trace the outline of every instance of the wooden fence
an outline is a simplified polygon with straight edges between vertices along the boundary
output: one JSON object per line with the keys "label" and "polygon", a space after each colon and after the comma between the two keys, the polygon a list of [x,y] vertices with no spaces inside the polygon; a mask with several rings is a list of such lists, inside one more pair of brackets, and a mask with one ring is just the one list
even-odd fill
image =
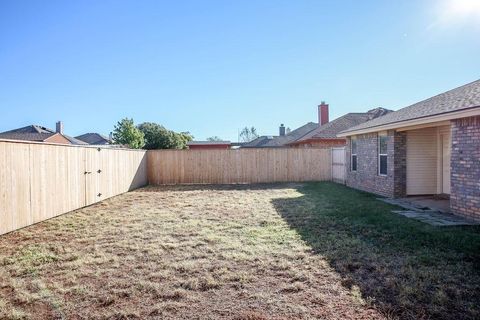
{"label": "wooden fence", "polygon": [[21,228],[100,201],[147,184],[147,165],[146,152],[123,149],[115,149],[12,141],[0,141],[0,234]]}
{"label": "wooden fence", "polygon": [[332,181],[343,184],[345,184],[346,180],[346,151],[345,147],[336,147],[338,148],[333,148],[331,149],[332,155]]}
{"label": "wooden fence", "polygon": [[319,181],[332,179],[332,155],[330,149],[301,149],[295,148],[220,150],[172,150],[144,151],[51,144],[0,140],[0,235],[97,202],[116,195],[129,191],[147,184],[196,184],[261,183],[295,181]]}
{"label": "wooden fence", "polygon": [[331,157],[330,149],[269,148],[268,148],[263,149],[213,150],[157,150],[148,152],[148,178],[150,184],[188,184],[193,183],[204,184],[253,183],[262,183],[292,181],[316,181],[331,180],[332,176]]}

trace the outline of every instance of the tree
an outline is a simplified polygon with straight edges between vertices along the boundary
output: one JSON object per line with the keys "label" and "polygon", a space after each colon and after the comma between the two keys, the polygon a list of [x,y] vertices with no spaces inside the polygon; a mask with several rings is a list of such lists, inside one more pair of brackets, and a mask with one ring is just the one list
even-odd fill
{"label": "tree", "polygon": [[194,136],[189,132],[181,132],[178,134],[180,137],[180,141],[181,139],[182,143],[178,149],[187,149],[187,144],[188,142],[193,140],[194,138]]}
{"label": "tree", "polygon": [[133,119],[124,118],[115,125],[113,133],[113,138],[114,142],[118,144],[127,145],[131,148],[136,149],[141,149],[144,145],[144,134],[136,127],[135,127]]}
{"label": "tree", "polygon": [[177,133],[173,131],[169,130],[162,126],[156,123],[146,122],[138,125],[138,129],[144,134],[145,138],[145,148],[150,150],[153,149],[186,149],[188,141],[192,141],[193,137],[190,133],[186,132]]}
{"label": "tree", "polygon": [[213,137],[209,137],[208,136],[207,141],[223,141],[220,137],[216,136],[211,136]]}
{"label": "tree", "polygon": [[145,140],[145,149],[166,149],[170,148],[171,144],[171,139],[170,134],[168,130],[162,126],[158,124],[149,122],[146,122],[138,125],[138,129],[144,134]]}
{"label": "tree", "polygon": [[240,141],[243,142],[249,142],[259,137],[259,136],[255,127],[252,126],[251,128],[246,127],[242,129],[239,135]]}

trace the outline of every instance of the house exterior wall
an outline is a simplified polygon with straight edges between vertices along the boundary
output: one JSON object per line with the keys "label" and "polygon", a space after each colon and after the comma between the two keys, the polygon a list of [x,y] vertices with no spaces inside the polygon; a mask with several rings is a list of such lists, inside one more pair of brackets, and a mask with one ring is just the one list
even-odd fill
{"label": "house exterior wall", "polygon": [[57,133],[58,134],[53,135],[45,140],[45,142],[53,143],[64,144],[71,144],[71,142],[63,136],[62,135]]}
{"label": "house exterior wall", "polygon": [[450,201],[451,211],[456,214],[467,216],[480,221],[480,117],[472,117],[470,118],[457,119],[452,121],[452,140],[451,163],[451,192]]}
{"label": "house exterior wall", "polygon": [[351,171],[351,137],[348,137],[346,150],[347,158],[347,185],[354,188],[388,197],[401,197],[406,195],[406,136],[405,132],[396,132],[392,130],[387,132],[388,139],[387,144],[387,176],[379,175],[378,171],[378,133],[374,133],[364,134],[356,136],[357,140],[357,171]]}

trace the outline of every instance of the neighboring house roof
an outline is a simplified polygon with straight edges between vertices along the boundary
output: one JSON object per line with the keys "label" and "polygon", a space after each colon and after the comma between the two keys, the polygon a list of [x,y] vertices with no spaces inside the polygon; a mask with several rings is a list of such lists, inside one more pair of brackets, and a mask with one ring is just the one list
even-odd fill
{"label": "neighboring house roof", "polygon": [[91,145],[101,145],[110,144],[111,142],[109,138],[101,134],[97,133],[85,133],[85,134],[75,137],[77,139]]}
{"label": "neighboring house roof", "polygon": [[338,139],[337,134],[342,131],[360,124],[365,122],[371,120],[392,112],[393,111],[383,108],[379,107],[368,111],[369,112],[364,113],[349,113],[323,125],[316,128],[308,133],[302,137],[290,143],[291,144],[296,144],[304,142],[313,140],[326,139]]}
{"label": "neighboring house roof", "polygon": [[25,133],[55,133],[55,131],[45,127],[37,125],[31,125],[11,130],[0,133],[3,134],[9,134],[14,133],[18,134]]}
{"label": "neighboring house roof", "polygon": [[2,132],[4,133],[0,133],[0,138],[2,139],[17,140],[36,141],[40,141],[38,142],[44,141],[54,135],[56,134],[54,133],[31,133],[27,132],[23,133],[9,132]]}
{"label": "neighboring house roof", "polygon": [[[36,125],[30,125],[24,127],[7,131],[0,133],[0,138],[5,139],[17,140],[36,141],[44,141],[58,133],[53,130],[42,126]],[[86,143],[84,142],[64,134],[61,135],[72,144],[77,145],[86,145]]]}
{"label": "neighboring house roof", "polygon": [[191,145],[229,145],[232,143],[229,141],[190,141],[186,144],[190,146]]}
{"label": "neighboring house roof", "polygon": [[382,126],[393,124],[398,124],[398,127],[401,127],[403,122],[418,119],[426,118],[459,111],[465,111],[472,108],[480,107],[480,80],[478,80],[462,86],[448,91],[396,111],[346,130],[340,134],[344,136],[357,131],[378,127],[380,131]]}
{"label": "neighboring house roof", "polygon": [[254,148],[277,147],[283,147],[287,145],[287,144],[300,138],[309,132],[317,128],[319,124],[310,122],[294,130],[283,136],[261,136],[249,142],[242,145],[241,148]]}
{"label": "neighboring house roof", "polygon": [[89,144],[85,142],[76,138],[63,134],[64,137],[68,140],[69,140],[71,144],[78,145],[87,145]]}

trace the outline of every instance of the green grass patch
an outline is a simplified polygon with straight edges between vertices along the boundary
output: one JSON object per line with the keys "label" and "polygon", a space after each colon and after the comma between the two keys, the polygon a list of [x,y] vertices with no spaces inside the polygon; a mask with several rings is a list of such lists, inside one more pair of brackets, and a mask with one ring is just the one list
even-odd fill
{"label": "green grass patch", "polygon": [[274,199],[273,204],[279,213],[301,236],[312,248],[316,253],[326,257],[332,265],[344,278],[344,285],[355,289],[357,296],[361,295],[374,301],[387,313],[391,310],[405,318],[426,316],[436,318],[454,318],[458,317],[474,319],[480,317],[478,302],[480,298],[480,226],[450,227],[435,227],[390,212],[396,207],[377,200],[376,196],[331,183],[311,183],[298,190],[303,195],[296,198]]}

